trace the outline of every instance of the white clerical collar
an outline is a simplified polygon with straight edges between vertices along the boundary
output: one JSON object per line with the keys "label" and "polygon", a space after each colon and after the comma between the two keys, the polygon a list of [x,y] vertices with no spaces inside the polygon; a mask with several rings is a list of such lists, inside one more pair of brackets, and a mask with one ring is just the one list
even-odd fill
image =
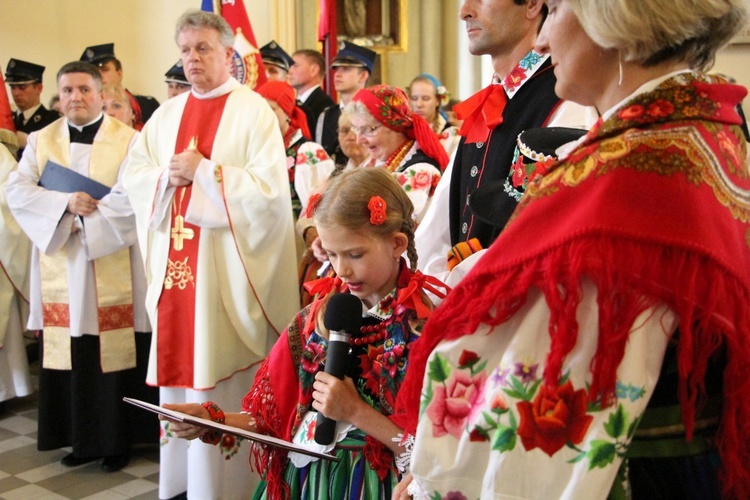
{"label": "white clerical collar", "polygon": [[80,132],[82,131],[84,127],[91,125],[102,119],[103,115],[103,112],[99,112],[101,113],[93,120],[83,125],[79,126],[74,124],[69,120],[66,118],[68,126],[72,127]]}
{"label": "white clerical collar", "polygon": [[217,98],[229,93],[242,85],[235,78],[230,76],[227,81],[215,88],[204,93],[198,93],[193,85],[191,92],[195,98],[203,100]]}
{"label": "white clerical collar", "polygon": [[40,103],[22,112],[23,118],[24,116],[24,124],[32,117],[41,106],[41,101]]}
{"label": "white clerical collar", "polygon": [[303,103],[307,100],[314,90],[320,87],[320,85],[315,85],[303,93],[298,95],[297,99],[301,102]]}

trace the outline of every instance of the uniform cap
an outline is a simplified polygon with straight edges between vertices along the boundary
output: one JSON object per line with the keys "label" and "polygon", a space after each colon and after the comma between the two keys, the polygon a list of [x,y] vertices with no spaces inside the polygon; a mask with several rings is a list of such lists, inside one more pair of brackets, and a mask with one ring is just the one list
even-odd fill
{"label": "uniform cap", "polygon": [[87,47],[80,58],[81,61],[85,61],[97,65],[105,63],[110,60],[116,59],[114,51],[114,43],[110,43]]}
{"label": "uniform cap", "polygon": [[190,85],[185,75],[182,60],[178,60],[165,74],[165,82],[169,83],[170,82],[186,85]]}
{"label": "uniform cap", "polygon": [[344,41],[340,43],[338,52],[331,65],[332,68],[341,67],[358,67],[366,69],[370,73],[372,73],[377,53],[367,48],[348,42]]}
{"label": "uniform cap", "polygon": [[274,40],[259,49],[263,62],[268,65],[276,66],[286,71],[289,71],[290,66],[294,63],[293,58],[278,45]]}
{"label": "uniform cap", "polygon": [[5,79],[8,84],[16,84],[41,83],[45,67],[40,65],[16,59],[11,59],[8,63],[5,75]]}

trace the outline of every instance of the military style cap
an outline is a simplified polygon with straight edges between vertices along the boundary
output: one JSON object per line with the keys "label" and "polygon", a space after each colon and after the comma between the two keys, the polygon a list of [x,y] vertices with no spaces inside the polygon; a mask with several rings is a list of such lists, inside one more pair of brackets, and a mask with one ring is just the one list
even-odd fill
{"label": "military style cap", "polygon": [[5,75],[6,84],[12,84],[42,83],[42,78],[45,68],[44,66],[39,65],[16,59],[10,59],[8,63]]}
{"label": "military style cap", "polygon": [[105,44],[87,47],[80,58],[81,61],[85,61],[97,65],[103,64],[108,61],[116,58],[114,51],[114,43]]}
{"label": "military style cap", "polygon": [[294,63],[293,58],[278,45],[274,40],[259,49],[263,62],[268,65],[276,66],[286,71],[289,71],[290,66]]}
{"label": "military style cap", "polygon": [[372,73],[375,60],[377,54],[373,51],[364,47],[348,42],[344,41],[339,44],[339,50],[331,65],[332,68],[341,67],[358,67],[363,68]]}
{"label": "military style cap", "polygon": [[186,85],[190,85],[185,75],[182,60],[178,60],[165,74],[165,82],[169,83],[170,82]]}

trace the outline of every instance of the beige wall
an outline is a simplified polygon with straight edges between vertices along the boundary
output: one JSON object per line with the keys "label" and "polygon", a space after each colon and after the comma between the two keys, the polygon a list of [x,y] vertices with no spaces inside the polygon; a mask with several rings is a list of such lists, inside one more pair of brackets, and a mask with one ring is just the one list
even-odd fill
{"label": "beige wall", "polygon": [[[162,103],[166,98],[166,86],[163,75],[180,57],[173,39],[175,21],[185,9],[200,7],[200,0],[3,0],[0,15],[0,65],[5,72],[9,58],[17,58],[46,66],[42,99],[45,104],[55,92],[55,74],[64,63],[79,59],[86,46],[114,42],[116,55],[123,65],[125,86],[136,93],[155,96]],[[261,44],[270,39],[272,24],[268,2],[264,0],[244,0],[250,15],[256,37]]]}
{"label": "beige wall", "polygon": [[[163,75],[179,57],[173,38],[174,21],[185,9],[200,7],[200,0],[3,0],[0,21],[0,65],[5,71],[8,60],[13,57],[41,64],[47,67],[43,97],[45,104],[55,92],[54,75],[62,64],[79,58],[86,46],[114,42],[117,56],[123,62],[126,86],[134,92],[155,96],[160,102],[167,98]],[[419,72],[428,72],[439,78],[456,97],[465,98],[488,82],[481,71],[481,65],[464,54],[466,43],[463,23],[457,18],[461,0],[408,0],[408,52],[388,54],[386,74],[388,84],[406,86]],[[316,48],[317,0],[244,0],[259,44],[275,39],[290,53],[299,48]],[[726,48],[719,55],[714,70],[731,75],[741,84],[750,87],[750,43]],[[750,117],[750,97],[743,103],[746,114]]]}

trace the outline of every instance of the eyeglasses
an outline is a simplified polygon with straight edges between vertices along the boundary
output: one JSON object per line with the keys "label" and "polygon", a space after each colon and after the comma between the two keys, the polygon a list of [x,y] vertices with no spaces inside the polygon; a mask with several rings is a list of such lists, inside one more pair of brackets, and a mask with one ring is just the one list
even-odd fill
{"label": "eyeglasses", "polygon": [[354,130],[350,127],[341,127],[337,129],[337,131],[338,135],[345,136],[349,134],[350,133],[354,133],[356,136],[356,131]]}
{"label": "eyeglasses", "polygon": [[374,137],[378,129],[382,127],[382,125],[377,125],[375,126],[355,127],[351,127],[351,131],[353,131],[357,137],[361,135],[368,138]]}

